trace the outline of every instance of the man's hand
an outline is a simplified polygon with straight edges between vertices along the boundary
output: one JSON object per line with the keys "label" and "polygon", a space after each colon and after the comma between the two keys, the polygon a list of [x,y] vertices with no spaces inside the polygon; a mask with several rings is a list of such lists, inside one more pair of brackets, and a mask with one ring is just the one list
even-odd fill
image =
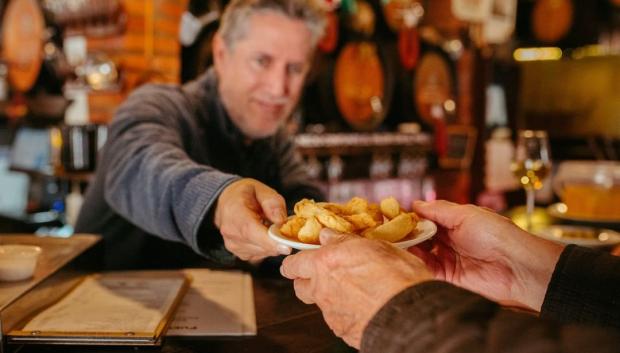
{"label": "man's hand", "polygon": [[534,236],[517,227],[512,221],[491,211],[471,205],[460,205],[444,201],[426,202],[415,202],[413,208],[421,217],[429,219],[441,226],[438,234],[433,240],[434,246],[431,252],[427,243],[408,250],[423,260],[434,274],[436,279],[444,280],[504,304],[519,306],[539,311],[542,305],[548,284],[563,247],[557,244]]}
{"label": "man's hand", "polygon": [[270,256],[287,255],[291,252],[290,248],[276,243],[267,236],[267,227],[263,224],[266,220],[275,223],[282,223],[286,221],[286,207],[284,198],[271,188],[254,179],[242,179],[232,183],[223,190],[218,199],[214,216],[214,223],[222,234],[226,248],[242,260],[251,261],[258,261]]}
{"label": "man's hand", "polygon": [[294,281],[295,292],[299,299],[308,304],[315,303],[319,306],[328,325],[335,333],[353,347],[359,348],[363,332],[368,323],[378,310],[394,296],[409,286],[432,279],[432,275],[426,268],[422,261],[409,253],[383,241],[365,239],[358,236],[340,234],[328,229],[322,229],[320,238],[323,245],[320,249],[304,251],[286,258],[281,268],[282,275]]}

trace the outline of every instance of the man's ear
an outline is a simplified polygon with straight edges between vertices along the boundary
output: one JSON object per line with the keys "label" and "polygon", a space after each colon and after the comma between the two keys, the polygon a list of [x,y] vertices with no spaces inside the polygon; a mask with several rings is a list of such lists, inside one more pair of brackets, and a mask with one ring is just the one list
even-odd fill
{"label": "man's ear", "polygon": [[216,72],[220,72],[226,52],[227,48],[225,43],[219,31],[215,33],[213,38],[212,47],[213,61]]}

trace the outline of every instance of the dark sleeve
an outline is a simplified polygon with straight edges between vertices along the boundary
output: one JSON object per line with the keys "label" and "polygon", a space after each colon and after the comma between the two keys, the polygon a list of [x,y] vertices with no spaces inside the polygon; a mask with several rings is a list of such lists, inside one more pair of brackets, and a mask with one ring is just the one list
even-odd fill
{"label": "dark sleeve", "polygon": [[281,192],[287,202],[287,207],[292,208],[296,202],[303,198],[313,199],[316,201],[322,201],[326,198],[317,183],[310,180],[303,163],[301,156],[295,148],[293,139],[281,132],[278,137],[278,143],[277,150],[279,165],[281,176],[282,188]]}
{"label": "dark sleeve", "polygon": [[464,352],[594,352],[615,352],[620,342],[620,333],[611,329],[572,325],[563,325],[559,323],[538,318],[532,315],[503,309],[497,304],[478,295],[443,282],[427,282],[409,288],[391,299],[373,318],[365,330],[362,340],[361,352],[401,353]]}
{"label": "dark sleeve", "polygon": [[195,162],[186,153],[184,147],[184,131],[189,130],[192,119],[189,115],[194,113],[180,91],[173,88],[155,87],[147,87],[136,92],[120,108],[110,128],[109,137],[102,156],[106,165],[104,195],[106,201],[114,211],[144,230],[165,239],[185,243],[199,253],[206,255],[198,241],[201,226],[222,189],[238,177]]}
{"label": "dark sleeve", "polygon": [[566,247],[560,257],[553,274],[541,309],[541,316],[567,323],[585,323],[620,328],[620,258],[611,255],[602,251],[570,245]]}

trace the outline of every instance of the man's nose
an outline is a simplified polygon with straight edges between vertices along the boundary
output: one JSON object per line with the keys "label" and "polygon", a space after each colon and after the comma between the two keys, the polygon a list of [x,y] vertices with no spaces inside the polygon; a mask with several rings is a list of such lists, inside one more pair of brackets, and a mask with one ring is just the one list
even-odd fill
{"label": "man's nose", "polygon": [[275,97],[279,97],[286,96],[288,92],[287,74],[285,69],[281,68],[275,68],[270,71],[268,77],[267,75],[266,85],[270,94]]}

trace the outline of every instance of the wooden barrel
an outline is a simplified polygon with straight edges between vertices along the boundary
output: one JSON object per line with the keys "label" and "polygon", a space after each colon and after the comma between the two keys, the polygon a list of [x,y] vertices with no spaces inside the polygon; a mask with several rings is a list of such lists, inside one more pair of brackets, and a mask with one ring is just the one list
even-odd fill
{"label": "wooden barrel", "polygon": [[344,46],[336,61],[333,78],[334,94],[338,109],[342,117],[354,130],[368,131],[376,129],[386,117],[391,103],[393,87],[393,73],[391,65],[386,65],[385,54],[381,52],[381,47],[374,42],[368,41],[351,42]]}
{"label": "wooden barrel", "polygon": [[565,37],[568,33],[573,23],[574,10],[573,3],[569,0],[538,0],[535,4],[532,13],[532,31],[536,39],[544,43],[554,43]]}
{"label": "wooden barrel", "polygon": [[[447,111],[449,108],[454,109],[454,97],[455,93],[454,80],[454,73],[451,64],[442,52],[436,50],[426,52],[421,59],[414,76],[414,93],[413,98],[416,109],[419,115],[427,124],[431,125],[434,132],[434,142],[436,154],[441,157],[447,153],[447,132],[446,128],[448,121]],[[449,102],[452,102],[452,107],[449,107]]]}
{"label": "wooden barrel", "polygon": [[45,21],[42,10],[36,0],[12,0],[9,3],[4,14],[2,22],[2,34],[3,54],[2,56],[8,65],[8,78],[12,87],[18,91],[25,92],[32,88],[40,72],[43,58],[43,44],[45,28]]}
{"label": "wooden barrel", "polygon": [[445,54],[436,50],[432,50],[425,53],[421,58],[415,73],[413,81],[413,100],[419,115],[422,119],[428,122],[432,122],[434,118],[432,111],[433,106],[441,105],[443,107],[444,103],[449,100],[454,98],[455,93],[454,82],[454,74],[452,66]]}

